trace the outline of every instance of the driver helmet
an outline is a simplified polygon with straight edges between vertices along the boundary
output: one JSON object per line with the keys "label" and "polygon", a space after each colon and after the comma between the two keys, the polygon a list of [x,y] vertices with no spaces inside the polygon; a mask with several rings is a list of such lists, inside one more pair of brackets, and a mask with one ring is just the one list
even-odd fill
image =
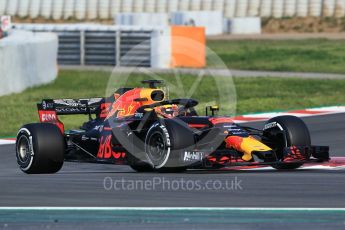
{"label": "driver helmet", "polygon": [[160,106],[155,108],[157,114],[159,114],[163,116],[164,117],[171,118],[175,117],[179,115],[179,110],[178,105],[174,104],[170,105],[166,105]]}

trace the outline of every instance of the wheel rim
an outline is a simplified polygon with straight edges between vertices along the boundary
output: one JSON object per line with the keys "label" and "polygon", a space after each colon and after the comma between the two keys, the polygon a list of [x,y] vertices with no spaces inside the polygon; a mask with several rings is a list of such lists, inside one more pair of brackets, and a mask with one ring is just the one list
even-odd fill
{"label": "wheel rim", "polygon": [[156,165],[160,164],[165,158],[166,152],[166,146],[163,135],[160,132],[156,131],[149,137],[148,144],[148,153],[152,162]]}
{"label": "wheel rim", "polygon": [[18,141],[17,150],[18,159],[22,162],[26,162],[30,156],[31,155],[30,144],[29,139],[25,136],[21,136]]}

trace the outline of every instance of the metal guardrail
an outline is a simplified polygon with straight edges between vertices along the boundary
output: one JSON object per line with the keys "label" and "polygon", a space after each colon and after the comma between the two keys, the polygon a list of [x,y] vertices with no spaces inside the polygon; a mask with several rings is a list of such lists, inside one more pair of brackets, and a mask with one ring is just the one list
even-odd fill
{"label": "metal guardrail", "polygon": [[59,47],[58,60],[59,64],[70,65],[97,65],[120,66],[136,66],[151,67],[151,31],[123,31],[119,30],[115,31],[106,31],[84,30],[81,31],[57,32],[59,36]]}
{"label": "metal guardrail", "polygon": [[33,31],[40,32],[53,32],[57,33],[59,38],[58,59],[58,63],[62,65],[93,65],[116,66],[134,66],[151,67],[151,37],[152,31],[148,30],[141,30],[137,31],[127,30],[94,30],[90,29],[80,30],[61,30],[33,29]]}
{"label": "metal guardrail", "polygon": [[118,38],[120,39],[119,46],[120,50],[118,66],[134,66],[151,67],[151,32],[125,31],[120,31]]}
{"label": "metal guardrail", "polygon": [[59,40],[58,55],[58,63],[64,65],[68,64],[73,65],[78,65],[82,64],[81,45],[81,32],[79,31],[59,31],[57,32]]}
{"label": "metal guardrail", "polygon": [[81,42],[81,47],[83,47],[81,50],[81,65],[109,65],[116,66],[119,62],[116,54],[118,53],[119,47],[117,47],[117,34],[120,31],[82,31],[81,34],[82,41]]}

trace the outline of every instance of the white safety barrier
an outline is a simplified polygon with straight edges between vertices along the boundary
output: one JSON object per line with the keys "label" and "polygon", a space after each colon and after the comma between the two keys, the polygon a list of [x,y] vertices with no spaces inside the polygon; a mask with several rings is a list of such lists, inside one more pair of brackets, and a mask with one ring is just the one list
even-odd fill
{"label": "white safety barrier", "polygon": [[308,2],[310,1],[306,0],[297,0],[296,9],[296,15],[299,17],[306,17],[308,14]]}
{"label": "white safety barrier", "polygon": [[87,0],[86,12],[87,18],[92,20],[97,18],[98,14],[97,13],[98,0]]}
{"label": "white safety barrier", "polygon": [[135,1],[131,0],[126,0],[122,2],[122,12],[127,13],[133,12],[133,2]]}
{"label": "white safety barrier", "polygon": [[216,11],[182,11],[180,12],[176,12],[171,14],[171,24],[174,25],[183,25],[196,26],[205,27],[206,31],[206,35],[218,35],[223,33],[223,17],[222,12]]}
{"label": "white safety barrier", "polygon": [[201,0],[191,0],[191,11],[200,11],[201,9]]}
{"label": "white safety barrier", "polygon": [[247,13],[248,4],[248,0],[237,0],[236,5],[237,5],[236,10],[236,17],[246,17]]}
{"label": "white safety barrier", "polygon": [[0,69],[1,75],[0,96],[20,92],[29,87],[48,83],[54,80],[57,76],[57,58],[58,40],[56,35],[52,33],[34,33],[26,31],[12,31],[10,36],[0,40]]}
{"label": "white safety barrier", "polygon": [[167,5],[168,9],[167,8],[168,12],[173,12],[178,11],[179,1],[180,0],[169,0],[168,3],[168,7]]}
{"label": "white safety barrier", "polygon": [[158,0],[156,10],[156,12],[161,13],[166,13],[167,11],[167,1],[169,0]]}
{"label": "white safety barrier", "polygon": [[115,23],[116,25],[127,26],[148,26],[146,25],[155,26],[168,26],[169,24],[169,15],[166,13],[120,13],[115,15]]}
{"label": "white safety barrier", "polygon": [[281,18],[283,15],[284,4],[284,0],[276,0],[273,2],[273,6],[272,13],[274,18]]}
{"label": "white safety barrier", "polygon": [[40,16],[57,20],[61,19],[76,18],[82,20],[85,18],[92,19],[108,19],[113,18],[115,13],[171,13],[179,11],[221,11],[226,18],[241,17],[250,17],[254,16],[279,18],[284,17],[305,17],[309,16],[318,17],[322,16],[329,17],[345,17],[345,0],[0,0],[0,14],[6,14],[14,16],[36,18]]}
{"label": "white safety barrier", "polygon": [[335,0],[323,0],[323,8],[322,15],[325,17],[330,17],[334,14],[335,4]]}
{"label": "white safety barrier", "polygon": [[[136,0],[135,2],[134,0],[133,12],[138,13],[144,12],[144,0]],[[119,2],[119,0],[114,0],[117,2]],[[114,8],[114,6],[110,7],[113,8]]]}
{"label": "white safety barrier", "polygon": [[210,0],[202,0],[201,7],[202,10],[205,11],[211,11],[212,9],[212,2],[214,1]]}
{"label": "white safety barrier", "polygon": [[[112,17],[117,13],[121,12],[121,6],[122,0],[111,0],[110,3],[110,12]],[[94,2],[95,8],[97,11],[98,1],[98,0],[92,0],[96,2],[95,4]],[[139,1],[135,1],[138,2],[142,2],[145,0],[141,0]],[[142,12],[141,10],[140,12]],[[135,10],[135,7],[134,8]]]}
{"label": "white safety barrier", "polygon": [[52,5],[53,1],[51,0],[44,0],[42,1],[41,2],[41,16],[48,19],[51,17],[52,13]]}
{"label": "white safety barrier", "polygon": [[260,34],[261,32],[261,18],[257,17],[253,17],[249,18],[250,17],[246,18],[236,18],[228,19],[229,21],[229,28],[228,30],[230,34]]}
{"label": "white safety barrier", "polygon": [[53,4],[53,8],[52,17],[54,20],[58,20],[62,18],[63,14],[63,12],[64,0],[54,0]]}
{"label": "white safety barrier", "polygon": [[180,1],[179,6],[179,10],[182,11],[188,11],[189,10],[190,0],[183,0],[185,1]]}
{"label": "white safety barrier", "polygon": [[335,8],[335,12],[334,13],[335,17],[344,17],[345,15],[345,1],[343,0],[336,0]]}
{"label": "white safety barrier", "polygon": [[248,9],[248,13],[247,13],[249,17],[257,17],[259,15],[260,7],[260,0],[253,0],[249,1]]}
{"label": "white safety barrier", "polygon": [[98,11],[99,9],[99,18],[102,19],[107,19],[111,17],[109,17],[110,9],[109,11],[110,1],[108,0],[99,0]]}
{"label": "white safety barrier", "polygon": [[235,16],[235,10],[236,4],[236,0],[226,0],[225,5],[224,16],[228,18],[231,18]]}
{"label": "white safety barrier", "polygon": [[309,15],[315,17],[317,17],[321,15],[322,9],[322,1],[324,0],[310,0],[309,5]]}
{"label": "white safety barrier", "polygon": [[145,12],[151,13],[155,12],[156,5],[154,4],[156,4],[156,0],[145,0]]}
{"label": "white safety barrier", "polygon": [[74,17],[74,10],[75,0],[66,0],[64,6],[64,19],[69,19]]}
{"label": "white safety barrier", "polygon": [[86,14],[87,6],[86,8],[87,0],[76,0],[75,15],[76,19],[80,20],[84,20],[86,18]]}
{"label": "white safety barrier", "polygon": [[7,1],[8,0],[0,0],[0,15],[4,15],[6,13]]}
{"label": "white safety barrier", "polygon": [[296,0],[285,0],[284,5],[284,16],[287,17],[291,17],[295,16],[296,10]]}
{"label": "white safety barrier", "polygon": [[15,15],[17,13],[18,7],[19,3],[18,5],[18,0],[9,0],[11,1],[7,1],[7,5],[6,14],[11,15]]}
{"label": "white safety barrier", "polygon": [[217,11],[224,12],[224,0],[214,0],[212,9],[213,11]]}
{"label": "white safety barrier", "polygon": [[30,4],[29,13],[29,17],[33,19],[37,18],[39,16],[40,10],[40,6],[41,0],[31,0]]}
{"label": "white safety barrier", "polygon": [[171,62],[171,51],[172,53],[171,46],[171,32],[169,27],[164,28],[166,29],[156,30],[152,31],[151,38],[151,67],[154,68],[170,68]]}
{"label": "white safety barrier", "polygon": [[272,14],[272,0],[261,0],[260,15],[262,17],[270,17]]}
{"label": "white safety barrier", "polygon": [[18,11],[18,16],[22,17],[26,17],[28,15],[28,11],[30,2],[30,0],[22,0],[19,2]]}

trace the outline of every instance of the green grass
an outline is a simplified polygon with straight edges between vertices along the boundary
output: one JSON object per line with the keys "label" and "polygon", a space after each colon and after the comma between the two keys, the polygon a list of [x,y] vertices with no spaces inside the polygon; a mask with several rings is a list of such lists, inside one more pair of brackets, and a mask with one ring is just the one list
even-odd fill
{"label": "green grass", "polygon": [[234,69],[257,70],[283,71],[302,72],[342,73],[345,73],[345,40],[310,39],[306,40],[278,40],[274,41],[268,40],[250,40],[240,41],[218,40],[212,40],[207,42],[208,47],[216,53],[224,62],[228,67]]}
{"label": "green grass", "polygon": [[[237,113],[239,114],[277,110],[284,110],[328,105],[345,104],[345,80],[321,80],[299,79],[261,78],[234,78],[237,94]],[[29,89],[22,93],[0,97],[0,136],[14,136],[22,124],[38,121],[37,109],[35,103],[39,102],[44,98],[76,98],[106,96],[106,89],[110,74],[106,72],[78,71],[61,71],[57,80],[53,83],[46,85]],[[192,97],[202,102],[217,101],[218,93],[217,88],[213,79],[209,77],[205,77],[201,82],[197,91]],[[171,98],[180,97],[186,94],[193,84],[195,77],[190,75],[181,76],[181,81],[184,86],[174,86],[171,83]],[[82,121],[86,120],[88,116],[63,116],[62,119],[65,123],[67,129],[80,125]],[[128,85],[137,86],[139,81],[149,77],[142,75],[132,75]],[[171,75],[162,75],[159,77],[169,82],[175,82],[175,77]],[[203,112],[203,107],[199,109]]]}

